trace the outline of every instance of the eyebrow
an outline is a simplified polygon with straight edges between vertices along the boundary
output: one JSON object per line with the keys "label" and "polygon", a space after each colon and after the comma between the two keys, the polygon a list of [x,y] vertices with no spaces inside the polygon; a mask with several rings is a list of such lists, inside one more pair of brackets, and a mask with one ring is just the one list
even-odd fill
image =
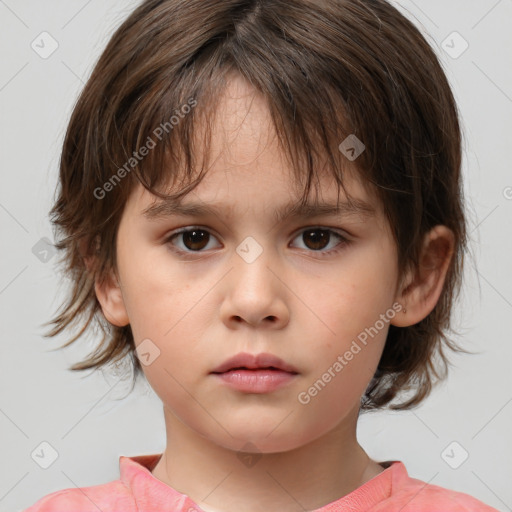
{"label": "eyebrow", "polygon": [[[375,208],[368,203],[360,199],[353,199],[349,202],[345,201],[341,201],[337,204],[333,203],[309,203],[303,204],[295,202],[286,203],[277,210],[274,217],[275,222],[279,223],[292,217],[302,219],[329,215],[345,217],[356,216],[364,219],[375,216],[376,212]],[[191,217],[210,216],[219,216],[222,209],[229,209],[229,207],[223,204],[213,205],[206,203],[184,203],[179,200],[169,199],[165,199],[152,204],[143,210],[142,215],[149,220],[154,221],[165,219],[174,216],[187,216]]]}

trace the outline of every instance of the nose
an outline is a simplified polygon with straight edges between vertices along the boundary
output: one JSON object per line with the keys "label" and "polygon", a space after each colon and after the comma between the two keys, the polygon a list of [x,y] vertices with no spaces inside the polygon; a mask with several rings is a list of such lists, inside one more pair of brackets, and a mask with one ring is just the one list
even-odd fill
{"label": "nose", "polygon": [[254,327],[277,329],[282,328],[288,324],[290,315],[287,298],[289,294],[289,289],[286,285],[282,271],[275,259],[271,257],[269,251],[265,251],[254,261],[248,262],[237,254],[233,256],[234,269],[228,274],[224,284],[224,299],[221,309],[221,316],[224,323],[231,328],[238,328],[244,324]]}

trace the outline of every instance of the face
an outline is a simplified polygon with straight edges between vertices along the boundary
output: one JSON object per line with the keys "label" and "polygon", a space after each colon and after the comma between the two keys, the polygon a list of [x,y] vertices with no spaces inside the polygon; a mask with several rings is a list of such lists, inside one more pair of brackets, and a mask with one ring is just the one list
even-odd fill
{"label": "face", "polygon": [[[288,203],[296,203],[300,193],[275,137],[264,101],[244,82],[234,78],[223,97],[213,133],[213,165],[200,185],[182,200],[182,206],[193,204],[216,209],[212,212],[179,212],[170,205],[149,216],[142,213],[161,201],[141,187],[135,189],[127,204],[118,230],[117,267],[123,307],[141,357],[146,378],[164,403],[165,413],[179,419],[194,432],[220,446],[238,451],[248,441],[267,453],[294,449],[355,422],[361,397],[375,371],[383,349],[390,322],[397,312],[395,300],[398,278],[396,246],[378,203],[367,192],[357,178],[347,172],[345,182],[350,196],[374,209],[374,213],[341,209],[338,213],[318,212],[275,217]],[[323,174],[310,201],[335,205],[339,198],[333,179]],[[214,374],[225,361],[242,353],[250,356],[267,355],[234,365],[246,368]],[[288,366],[279,371],[262,366]],[[343,205],[345,196],[340,191],[339,200]],[[280,358],[281,364],[267,357]]]}

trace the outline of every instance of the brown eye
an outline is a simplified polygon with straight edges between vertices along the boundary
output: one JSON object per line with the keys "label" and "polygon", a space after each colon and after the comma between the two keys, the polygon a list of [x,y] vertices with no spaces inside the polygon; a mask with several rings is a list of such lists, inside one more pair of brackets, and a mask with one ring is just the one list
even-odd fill
{"label": "brown eye", "polygon": [[188,254],[205,252],[205,249],[212,248],[209,243],[216,238],[207,230],[197,227],[191,227],[189,228],[181,229],[169,236],[166,240],[166,244],[174,251],[180,253],[190,253]]}
{"label": "brown eye", "polygon": [[187,249],[192,251],[196,251],[204,249],[208,244],[210,237],[210,235],[206,230],[194,229],[180,233],[183,237],[183,243]]}
{"label": "brown eye", "polygon": [[343,249],[350,244],[350,240],[341,234],[331,229],[316,227],[311,227],[301,231],[295,238],[299,243],[300,248],[314,253],[318,253],[318,256],[327,256],[335,253]]}
{"label": "brown eye", "polygon": [[[350,240],[341,234],[331,229],[314,227],[305,229],[294,238],[301,241],[302,249],[318,254],[318,256],[329,256],[343,249],[350,244]],[[195,253],[199,254],[207,250],[216,247],[209,244],[217,239],[208,230],[198,227],[189,227],[177,231],[170,235],[166,240],[166,244],[175,252],[181,255],[191,254]]]}
{"label": "brown eye", "polygon": [[321,250],[325,248],[328,244],[330,240],[330,232],[326,230],[316,229],[312,230],[308,230],[303,232],[303,239],[307,247],[312,250]]}

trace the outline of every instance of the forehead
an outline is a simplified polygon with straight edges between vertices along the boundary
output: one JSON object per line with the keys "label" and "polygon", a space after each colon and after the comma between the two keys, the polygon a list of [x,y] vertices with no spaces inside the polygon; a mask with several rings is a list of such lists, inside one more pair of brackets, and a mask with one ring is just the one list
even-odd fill
{"label": "forehead", "polygon": [[[198,123],[194,134],[197,164],[206,168],[204,177],[195,189],[181,199],[180,203],[194,203],[197,211],[198,202],[213,205],[217,203],[234,208],[247,207],[275,208],[277,219],[285,217],[286,213],[305,212],[304,207],[299,211],[293,206],[303,194],[305,182],[305,172],[299,173],[293,166],[279,142],[266,100],[260,93],[239,75],[233,74],[227,77],[227,86],[217,99],[214,108],[210,110],[208,122]],[[379,201],[369,187],[363,183],[355,164],[346,160],[343,166],[343,191],[326,164],[315,170],[315,174],[308,197],[308,204],[326,203],[330,205],[346,202],[348,195],[353,201],[354,211],[361,215],[375,213],[380,209]],[[138,185],[137,200],[139,213],[153,206],[153,212],[159,212],[155,208],[161,201],[142,187]],[[164,189],[165,193],[174,194],[181,190],[177,180],[168,180],[175,184]],[[202,153],[207,127],[210,144],[207,152]],[[167,201],[167,206],[176,206],[177,201]],[[169,168],[162,171],[171,175],[173,169]],[[342,205],[346,214],[350,210]]]}

